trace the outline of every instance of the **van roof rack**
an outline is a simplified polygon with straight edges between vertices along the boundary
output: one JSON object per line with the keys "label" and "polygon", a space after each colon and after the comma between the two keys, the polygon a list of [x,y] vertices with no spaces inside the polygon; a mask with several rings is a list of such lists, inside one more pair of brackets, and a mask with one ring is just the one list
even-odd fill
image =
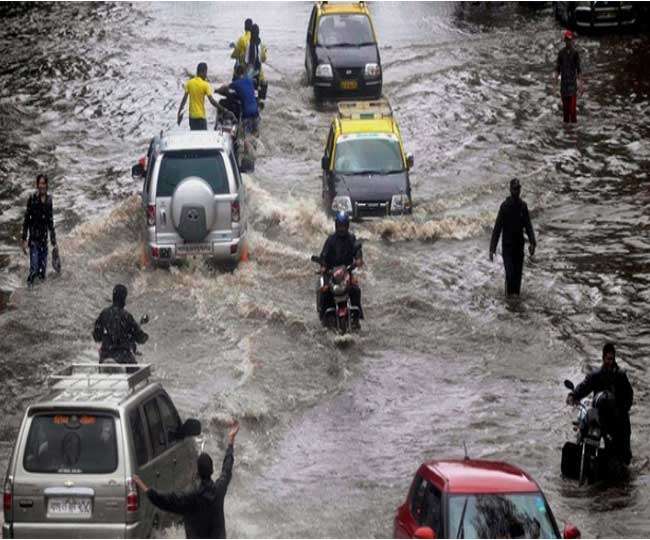
{"label": "van roof rack", "polygon": [[338,103],[338,114],[340,119],[359,120],[375,119],[388,118],[392,118],[393,114],[392,108],[388,100],[384,99],[368,101],[342,101]]}
{"label": "van roof rack", "polygon": [[151,367],[148,363],[144,365],[130,364],[106,364],[81,363],[72,364],[53,374],[48,377],[48,385],[54,390],[61,390],[72,391],[77,390],[85,392],[96,391],[118,390],[132,392],[142,381],[148,381],[151,376]]}

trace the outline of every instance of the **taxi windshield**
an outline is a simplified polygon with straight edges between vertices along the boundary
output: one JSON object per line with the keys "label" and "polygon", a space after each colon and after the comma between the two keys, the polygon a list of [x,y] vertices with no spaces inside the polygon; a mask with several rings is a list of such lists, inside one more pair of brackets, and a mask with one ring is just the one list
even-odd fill
{"label": "taxi windshield", "polygon": [[334,171],[343,174],[352,174],[375,173],[388,174],[404,171],[404,165],[400,145],[395,138],[387,136],[341,138],[336,145]]}
{"label": "taxi windshield", "polygon": [[334,14],[322,16],[318,27],[317,39],[319,45],[328,47],[343,46],[358,46],[372,44],[375,42],[371,26],[368,17],[363,14]]}
{"label": "taxi windshield", "polygon": [[539,493],[519,493],[511,494],[456,495],[449,498],[449,521],[451,537],[466,538],[558,538],[559,536],[544,497]]}

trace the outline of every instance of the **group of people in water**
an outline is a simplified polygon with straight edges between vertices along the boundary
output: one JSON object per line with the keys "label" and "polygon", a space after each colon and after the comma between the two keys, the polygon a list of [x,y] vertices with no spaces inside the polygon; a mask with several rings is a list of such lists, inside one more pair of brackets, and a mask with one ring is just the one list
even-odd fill
{"label": "group of people in water", "polygon": [[[223,500],[232,474],[234,441],[240,426],[235,422],[228,436],[229,442],[220,477],[216,482],[212,481],[213,467],[211,458],[206,454],[200,454],[196,469],[200,480],[197,489],[185,494],[162,494],[149,487],[139,477],[134,478],[153,504],[165,510],[184,515],[188,537],[225,537],[225,523],[223,515]],[[534,255],[537,244],[527,205],[521,197],[521,182],[516,177],[509,182],[510,194],[500,206],[489,243],[489,257],[492,261],[501,240],[505,279],[506,296],[520,295],[525,251],[525,234],[528,239],[530,257]],[[615,449],[625,463],[629,464],[631,457],[629,412],[633,398],[633,391],[626,374],[616,363],[614,345],[608,342],[603,349],[603,360],[601,368],[591,373],[567,397],[567,404],[575,404],[591,392],[610,391],[613,401],[607,421],[616,440]],[[259,114],[254,81],[264,81],[262,66],[269,53],[260,38],[259,27],[247,18],[244,27],[244,33],[233,46],[232,57],[236,62],[233,81],[218,88],[215,92],[225,96],[234,91],[242,105],[241,117],[247,132],[256,132]],[[145,343],[149,337],[126,309],[127,289],[124,285],[115,285],[112,305],[103,310],[95,322],[92,334],[94,340],[100,344],[100,363],[110,359],[120,363],[135,363],[134,345]],[[22,250],[30,255],[29,284],[45,279],[48,257],[48,238],[59,261],[54,223],[52,198],[48,191],[48,177],[40,173],[36,179],[36,192],[29,196],[23,225]],[[364,265],[362,252],[350,230],[350,215],[339,211],[334,218],[335,232],[327,238],[320,255],[321,273],[341,265],[358,268]],[[208,130],[205,98],[218,110],[222,108],[213,96],[213,90],[207,79],[208,68],[206,63],[200,62],[195,75],[186,84],[176,120],[181,123],[185,106],[189,100],[189,126],[191,130]],[[573,47],[573,33],[565,32],[565,47],[558,55],[556,75],[561,78],[561,90],[565,122],[576,122],[576,102],[581,72],[579,56]],[[350,290],[351,303],[359,308],[358,317],[363,318],[360,287],[353,280]],[[326,295],[321,302],[321,310],[333,300]]]}

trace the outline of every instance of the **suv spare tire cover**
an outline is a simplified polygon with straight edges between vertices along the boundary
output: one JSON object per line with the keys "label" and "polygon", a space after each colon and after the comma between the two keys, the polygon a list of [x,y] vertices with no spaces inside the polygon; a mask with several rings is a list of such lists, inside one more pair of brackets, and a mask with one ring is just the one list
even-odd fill
{"label": "suv spare tire cover", "polygon": [[192,176],[184,179],[178,184],[172,196],[171,209],[171,215],[174,226],[181,237],[187,242],[198,242],[204,239],[207,235],[215,221],[216,215],[214,193],[211,187],[203,178]]}

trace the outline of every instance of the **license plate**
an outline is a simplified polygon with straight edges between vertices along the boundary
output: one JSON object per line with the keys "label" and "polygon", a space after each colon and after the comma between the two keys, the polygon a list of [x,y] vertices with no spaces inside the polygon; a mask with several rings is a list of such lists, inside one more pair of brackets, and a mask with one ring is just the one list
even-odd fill
{"label": "license plate", "polygon": [[90,498],[84,497],[52,497],[48,499],[47,513],[48,517],[63,517],[72,516],[76,518],[90,518],[92,514],[92,503]]}
{"label": "license plate", "polygon": [[358,87],[358,82],[355,80],[344,80],[340,82],[340,88],[344,90],[356,90]]}
{"label": "license plate", "polygon": [[212,244],[206,243],[204,244],[189,244],[177,245],[177,253],[181,255],[188,255],[201,254],[212,253]]}

